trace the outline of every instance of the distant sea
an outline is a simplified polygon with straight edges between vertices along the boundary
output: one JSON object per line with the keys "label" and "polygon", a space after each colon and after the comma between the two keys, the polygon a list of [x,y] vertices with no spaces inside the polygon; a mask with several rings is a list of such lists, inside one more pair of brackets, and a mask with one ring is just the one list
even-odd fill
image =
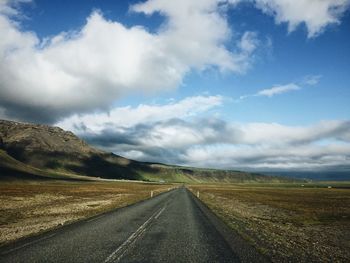
{"label": "distant sea", "polygon": [[288,171],[262,171],[261,173],[263,174],[284,176],[299,179],[307,179],[323,181],[350,181],[350,171],[321,171],[317,172],[313,171],[312,172],[308,171],[298,171],[294,172]]}

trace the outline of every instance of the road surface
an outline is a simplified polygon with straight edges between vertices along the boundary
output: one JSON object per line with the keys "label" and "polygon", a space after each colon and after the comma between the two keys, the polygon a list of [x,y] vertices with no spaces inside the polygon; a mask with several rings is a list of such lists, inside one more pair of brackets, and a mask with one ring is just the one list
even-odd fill
{"label": "road surface", "polygon": [[0,262],[102,262],[221,262],[261,262],[266,261],[255,250],[239,237],[232,232],[207,209],[204,205],[185,188],[179,188],[125,208],[119,209],[51,231],[41,235],[23,240],[4,247],[0,248]]}

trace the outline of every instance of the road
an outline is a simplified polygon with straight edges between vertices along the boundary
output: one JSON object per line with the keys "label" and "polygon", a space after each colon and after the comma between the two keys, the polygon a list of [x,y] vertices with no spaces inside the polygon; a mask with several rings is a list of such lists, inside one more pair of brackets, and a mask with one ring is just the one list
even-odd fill
{"label": "road", "polygon": [[259,253],[237,235],[231,231],[219,220],[195,197],[185,188],[180,188],[159,195],[131,206],[119,209],[51,231],[41,235],[23,240],[4,247],[0,248],[0,262],[105,262],[239,262],[265,262]]}

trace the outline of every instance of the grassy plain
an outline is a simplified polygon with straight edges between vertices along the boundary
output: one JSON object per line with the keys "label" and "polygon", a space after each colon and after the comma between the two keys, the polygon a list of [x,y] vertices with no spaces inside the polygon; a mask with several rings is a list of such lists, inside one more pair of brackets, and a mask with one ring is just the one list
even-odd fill
{"label": "grassy plain", "polygon": [[166,191],[175,185],[128,182],[78,182],[56,181],[14,181],[10,182],[2,181],[0,185],[0,245],[7,243],[16,239],[31,235],[69,223],[80,219],[89,217],[114,208],[125,206],[150,197],[150,192],[154,190],[154,195]]}
{"label": "grassy plain", "polygon": [[205,203],[225,222],[275,262],[349,262],[350,256],[350,183],[338,183],[327,182],[320,184],[276,184],[266,184],[262,185],[245,184],[225,185],[221,184],[203,185],[192,185],[188,187],[196,194],[198,190],[200,199]]}

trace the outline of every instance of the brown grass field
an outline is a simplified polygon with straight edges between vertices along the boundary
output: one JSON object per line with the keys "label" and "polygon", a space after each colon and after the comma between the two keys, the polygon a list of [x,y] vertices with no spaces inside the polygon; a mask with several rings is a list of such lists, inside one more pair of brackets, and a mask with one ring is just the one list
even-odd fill
{"label": "brown grass field", "polygon": [[330,188],[325,187],[293,185],[286,186],[270,185],[260,186],[243,185],[192,185],[188,187],[196,194],[198,190],[200,199],[205,203],[222,219],[231,227],[262,252],[271,258],[273,262],[350,262],[350,188],[345,187],[339,188]]}
{"label": "brown grass field", "polygon": [[63,182],[45,181],[22,182],[1,182],[0,187],[0,245],[4,244],[23,237],[28,236],[72,222],[80,219],[89,217],[111,209],[125,206],[150,197],[150,191],[154,191],[154,195],[167,190],[175,185],[128,182]]}

